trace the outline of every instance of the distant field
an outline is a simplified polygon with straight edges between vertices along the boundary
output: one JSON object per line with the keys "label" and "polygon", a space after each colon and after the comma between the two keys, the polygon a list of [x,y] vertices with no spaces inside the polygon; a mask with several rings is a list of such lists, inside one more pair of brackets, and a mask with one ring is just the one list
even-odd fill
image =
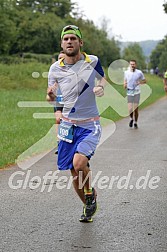
{"label": "distant field", "polygon": [[[47,86],[47,78],[42,74],[48,71],[49,65],[34,63],[26,63],[28,64],[12,65],[0,65],[1,84],[0,85],[0,99],[1,101],[0,106],[1,110],[0,119],[1,123],[0,138],[0,153],[1,151],[0,167],[15,163],[18,156],[46,135],[51,127],[56,123],[54,119],[33,119],[33,113],[47,113],[53,113],[53,108],[28,108],[18,107],[17,103],[21,101],[45,101],[46,90]],[[164,95],[162,80],[156,76],[146,75],[147,83],[152,88],[152,95],[140,106],[143,108],[151,104]],[[105,91],[106,95],[101,99],[98,98],[98,105],[100,109],[102,117],[108,118],[114,121],[121,119],[121,116],[116,113],[112,108],[108,108],[111,100],[111,90],[108,86]],[[125,91],[122,86],[113,84],[113,86],[122,96],[126,96]],[[32,75],[33,72],[39,73],[39,78],[33,78]],[[41,141],[40,146],[44,147]],[[41,149],[42,152],[45,149]]]}

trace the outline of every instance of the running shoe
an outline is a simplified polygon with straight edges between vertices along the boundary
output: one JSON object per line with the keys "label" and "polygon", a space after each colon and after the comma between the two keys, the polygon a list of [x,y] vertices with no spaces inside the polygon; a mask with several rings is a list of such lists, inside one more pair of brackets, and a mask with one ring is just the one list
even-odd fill
{"label": "running shoe", "polygon": [[86,201],[85,208],[85,215],[88,217],[92,217],[95,213],[97,209],[96,194],[96,192],[94,188],[92,188],[92,194],[85,194],[85,203]]}
{"label": "running shoe", "polygon": [[85,213],[85,205],[83,208],[83,212],[79,220],[81,222],[92,222],[93,221],[91,216],[86,216]]}
{"label": "running shoe", "polygon": [[133,127],[133,118],[129,123],[129,127]]}
{"label": "running shoe", "polygon": [[134,123],[134,128],[137,129],[138,127],[137,123]]}

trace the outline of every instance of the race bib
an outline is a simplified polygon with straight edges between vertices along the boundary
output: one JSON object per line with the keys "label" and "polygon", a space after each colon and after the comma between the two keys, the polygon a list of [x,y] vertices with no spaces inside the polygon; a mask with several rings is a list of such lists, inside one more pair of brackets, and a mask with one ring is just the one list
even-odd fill
{"label": "race bib", "polygon": [[127,91],[127,95],[135,96],[134,95],[134,90],[132,89],[133,90],[129,89]]}
{"label": "race bib", "polygon": [[73,142],[73,125],[69,125],[62,123],[59,125],[58,134],[58,138],[61,140],[71,143]]}
{"label": "race bib", "polygon": [[127,95],[133,96],[139,94],[140,92],[140,90],[136,89],[131,89],[133,90],[129,89],[127,91]]}
{"label": "race bib", "polygon": [[62,102],[63,104],[63,96],[61,95],[57,95],[56,97],[56,101],[61,104]]}

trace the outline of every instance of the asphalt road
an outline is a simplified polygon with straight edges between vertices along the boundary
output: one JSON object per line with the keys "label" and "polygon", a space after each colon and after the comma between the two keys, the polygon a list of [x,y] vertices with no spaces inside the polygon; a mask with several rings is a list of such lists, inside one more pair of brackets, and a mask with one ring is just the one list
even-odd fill
{"label": "asphalt road", "polygon": [[[130,119],[126,118],[116,123],[116,129],[114,133],[110,135],[111,127],[106,127],[103,131],[108,138],[100,145],[91,161],[91,168],[93,171],[93,178],[98,194],[98,201],[99,209],[94,217],[93,223],[80,223],[79,220],[82,210],[82,205],[79,199],[75,195],[68,172],[56,173],[56,156],[53,151],[48,154],[35,164],[29,170],[23,170],[15,166],[0,171],[0,252],[73,252],[77,251],[84,252],[167,252],[167,217],[166,184],[167,170],[167,98],[163,98],[151,106],[141,111],[139,119],[139,130],[131,129],[127,126]],[[47,173],[51,178],[46,180]]]}

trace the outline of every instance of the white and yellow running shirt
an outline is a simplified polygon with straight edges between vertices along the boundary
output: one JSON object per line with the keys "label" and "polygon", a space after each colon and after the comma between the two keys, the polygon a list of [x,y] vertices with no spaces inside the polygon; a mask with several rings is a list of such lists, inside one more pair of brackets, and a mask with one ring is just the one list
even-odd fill
{"label": "white and yellow running shirt", "polygon": [[92,55],[88,55],[85,53],[83,53],[81,59],[73,65],[66,64],[63,58],[60,60],[52,64],[49,70],[48,81],[48,87],[53,86],[56,81],[60,90],[62,94],[64,103],[63,112],[63,116],[72,120],[83,120],[95,117],[99,115],[96,103],[95,95],[93,91],[95,84],[96,79],[100,80],[104,76],[104,72],[97,56]]}

